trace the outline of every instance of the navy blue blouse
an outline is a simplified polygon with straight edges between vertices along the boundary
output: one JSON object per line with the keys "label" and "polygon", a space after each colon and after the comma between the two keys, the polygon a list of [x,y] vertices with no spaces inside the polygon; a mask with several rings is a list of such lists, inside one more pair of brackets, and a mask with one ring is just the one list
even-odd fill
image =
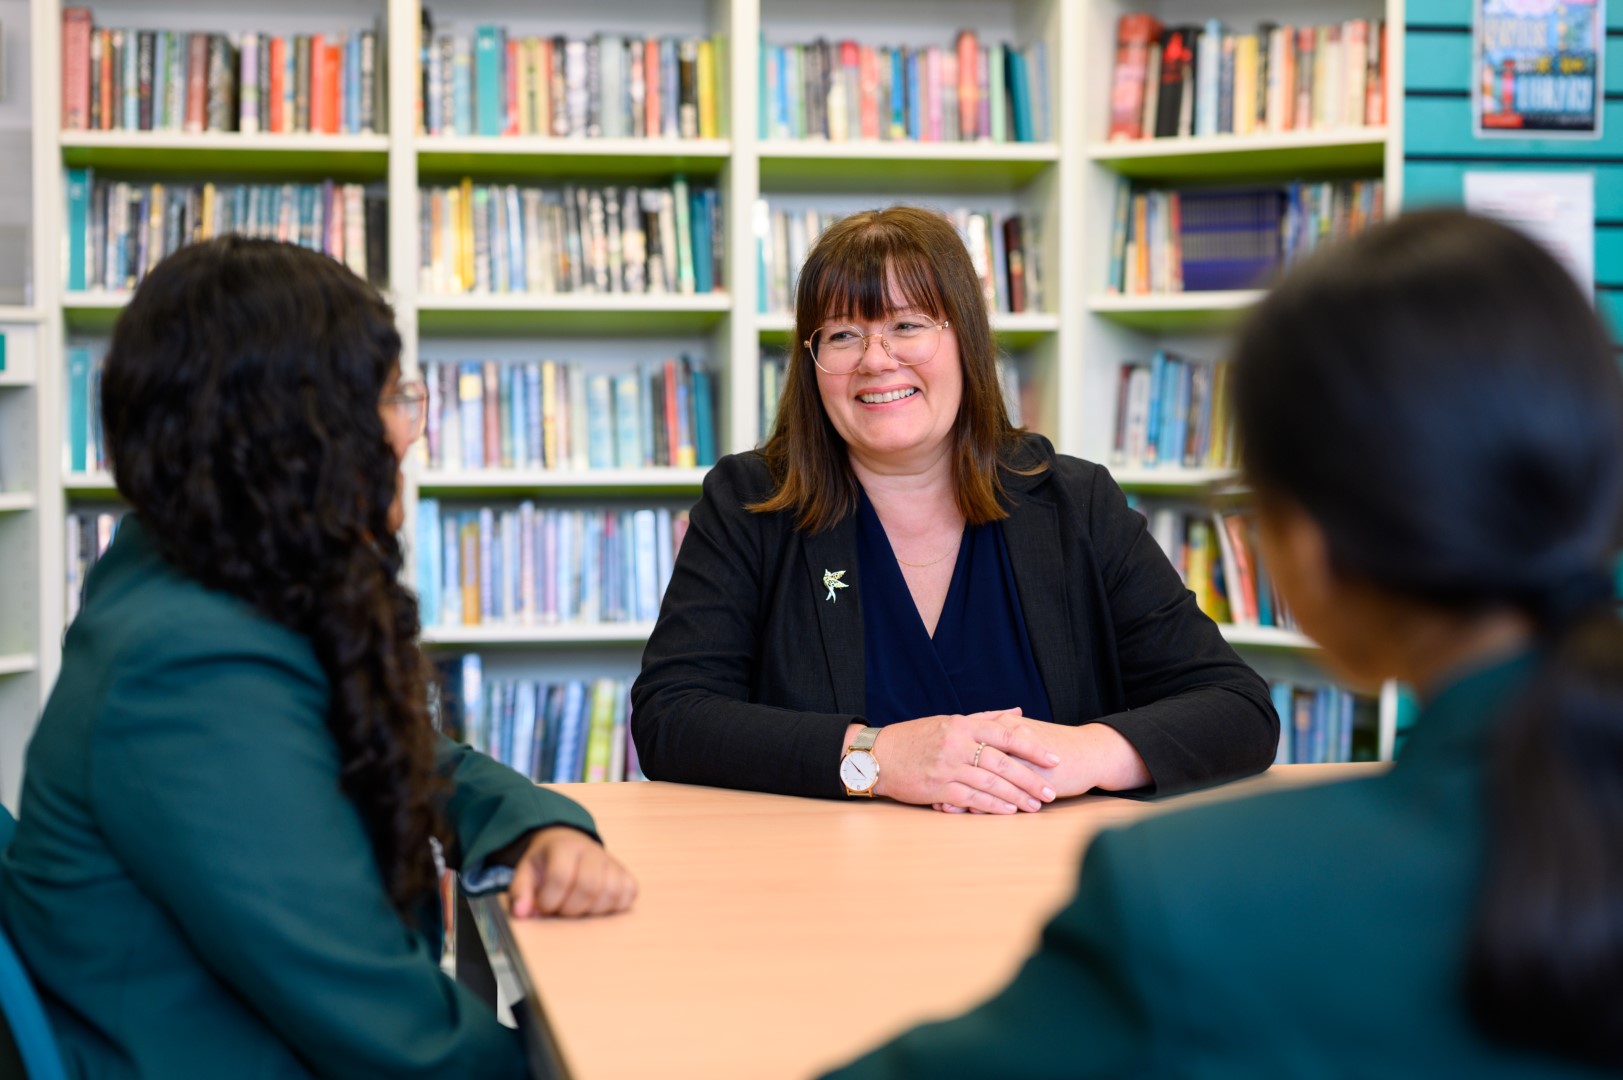
{"label": "navy blue blouse", "polygon": [[1002,528],[996,523],[966,527],[943,609],[933,638],[928,634],[876,512],[865,494],[860,497],[857,534],[865,650],[867,724],[877,726],[939,714],[963,714],[1019,706],[1025,716],[1040,720],[1055,720],[1047,692],[1036,666]]}

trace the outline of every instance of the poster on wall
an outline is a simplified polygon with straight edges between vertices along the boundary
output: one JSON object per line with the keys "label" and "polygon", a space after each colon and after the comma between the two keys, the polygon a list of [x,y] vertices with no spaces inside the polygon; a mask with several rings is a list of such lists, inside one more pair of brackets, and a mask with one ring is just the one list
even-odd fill
{"label": "poster on wall", "polygon": [[1605,0],[1474,0],[1474,68],[1472,93],[1475,133],[1478,138],[1601,138],[1602,128]]}

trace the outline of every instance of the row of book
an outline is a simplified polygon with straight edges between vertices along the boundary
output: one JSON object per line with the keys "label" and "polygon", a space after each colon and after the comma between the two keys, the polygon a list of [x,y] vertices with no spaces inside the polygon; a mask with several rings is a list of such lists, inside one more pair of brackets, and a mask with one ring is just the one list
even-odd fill
{"label": "row of book", "polygon": [[717,454],[715,385],[709,372],[686,355],[610,373],[594,365],[549,360],[507,363],[492,361],[424,361],[423,376],[428,388],[425,452],[427,467],[436,470],[491,469],[589,469],[709,466]]}
{"label": "row of book", "polygon": [[538,507],[528,499],[515,507],[443,508],[439,499],[427,498],[418,501],[415,544],[417,576],[423,626],[533,626],[653,621],[671,573],[672,561],[687,527],[687,512],[660,507],[629,509],[558,506]]}
{"label": "row of book", "polygon": [[1363,702],[1352,692],[1339,686],[1302,687],[1288,681],[1270,681],[1271,699],[1280,718],[1280,740],[1274,764],[1309,764],[1342,763],[1358,760],[1375,760],[1374,747],[1357,745],[1354,733],[1373,732],[1373,726],[1357,724]]}
{"label": "row of book", "polygon": [[1201,610],[1216,622],[1248,627],[1269,627],[1295,631],[1296,623],[1282,602],[1261,558],[1253,520],[1245,513],[1232,511],[1196,512],[1165,505],[1153,507],[1146,512],[1150,532],[1184,580]]}
{"label": "row of book", "polygon": [[1121,363],[1110,464],[1114,467],[1231,468],[1236,462],[1234,430],[1230,418],[1230,366],[1225,362],[1204,361],[1157,349],[1150,361]]}
{"label": "row of book", "polygon": [[68,7],[62,11],[62,123],[64,130],[187,131],[355,134],[385,131],[385,38],[379,29],[369,29],[334,35],[277,35],[255,32],[234,34],[97,27],[89,7]]}
{"label": "row of book", "polygon": [[[1026,214],[1001,214],[988,210],[956,207],[942,213],[953,222],[968,249],[990,312],[1021,313],[1040,310],[1042,303],[1041,273],[1036,238],[1041,235],[1040,224]],[[752,223],[757,249],[758,310],[763,313],[792,311],[799,272],[807,255],[823,231],[843,217],[843,213],[812,209],[774,208],[766,198],[755,204]]]}
{"label": "row of book", "polygon": [[1260,288],[1271,284],[1283,268],[1327,243],[1361,232],[1384,217],[1384,183],[1379,179],[1292,183],[1284,186],[1237,189],[1137,190],[1125,179],[1118,185],[1107,284],[1108,292],[1137,295]]}
{"label": "row of book", "polygon": [[724,218],[720,196],[716,188],[692,188],[679,176],[668,187],[587,187],[570,184],[557,188],[472,183],[422,189],[419,227],[421,238],[420,285],[425,292],[439,294],[503,294],[581,292],[625,294],[675,293],[702,294],[724,291]]}
{"label": "row of book", "polygon": [[70,624],[76,616],[82,603],[85,584],[91,570],[111,542],[122,512],[109,509],[76,511],[67,514],[65,522],[65,625]]}
{"label": "row of book", "polygon": [[1254,33],[1235,34],[1214,18],[1201,25],[1165,26],[1150,13],[1128,13],[1119,18],[1109,131],[1110,140],[1265,133],[1385,125],[1388,100],[1386,30],[1384,20],[1354,19],[1335,24],[1302,27],[1261,22]]}
{"label": "row of book", "polygon": [[636,749],[629,735],[629,684],[625,680],[605,678],[550,681],[486,676],[480,655],[473,653],[435,660],[438,671],[438,715],[441,730],[539,783],[598,782],[645,779],[637,763]]}
{"label": "row of book", "polygon": [[632,36],[604,32],[588,38],[556,36],[513,36],[502,26],[478,25],[471,34],[433,34],[431,14],[423,11],[421,131],[430,135],[695,138],[718,138],[721,134],[720,99],[724,65],[721,38]]}
{"label": "row of book", "polygon": [[760,138],[935,142],[952,141],[1043,142],[1052,138],[1047,51],[1040,40],[1031,45],[982,44],[974,30],[962,30],[951,46],[892,47],[822,39],[802,44],[775,45],[763,42],[760,51]]}
{"label": "row of book", "polygon": [[190,243],[232,233],[279,240],[326,252],[371,282],[381,283],[387,276],[387,206],[385,198],[358,184],[342,184],[329,180],[316,183],[143,183],[102,179],[89,169],[65,169],[65,285],[68,290],[131,290],[159,260]]}

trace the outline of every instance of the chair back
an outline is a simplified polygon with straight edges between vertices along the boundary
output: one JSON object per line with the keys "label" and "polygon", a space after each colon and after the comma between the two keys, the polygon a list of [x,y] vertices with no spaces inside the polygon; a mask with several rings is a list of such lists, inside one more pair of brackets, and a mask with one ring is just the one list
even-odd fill
{"label": "chair back", "polygon": [[[0,922],[0,1076],[21,1076],[31,1080],[66,1080],[57,1043],[32,982],[12,944],[4,925]],[[4,807],[0,807],[0,854],[7,848],[16,826],[15,820]],[[0,861],[0,884],[3,884],[4,864]]]}

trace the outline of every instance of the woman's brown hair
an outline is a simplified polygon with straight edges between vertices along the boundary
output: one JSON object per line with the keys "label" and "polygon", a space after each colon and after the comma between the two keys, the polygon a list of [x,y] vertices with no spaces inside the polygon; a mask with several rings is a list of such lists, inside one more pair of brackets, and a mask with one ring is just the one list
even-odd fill
{"label": "woman's brown hair", "polygon": [[[938,212],[910,205],[856,213],[831,226],[814,245],[800,274],[796,294],[796,342],[805,342],[831,314],[873,321],[892,311],[891,286],[901,293],[909,307],[948,321],[957,338],[963,378],[963,396],[953,431],[953,480],[958,507],[968,522],[982,524],[1006,518],[1000,467],[1022,472],[1011,463],[1023,432],[1009,423],[996,370],[996,351],[981,284],[962,240],[950,222]],[[755,512],[794,511],[799,527],[813,533],[829,528],[856,510],[858,486],[843,443],[821,404],[816,369],[803,343],[793,350],[773,432],[762,450],[775,485],[773,495],[748,507]]]}

